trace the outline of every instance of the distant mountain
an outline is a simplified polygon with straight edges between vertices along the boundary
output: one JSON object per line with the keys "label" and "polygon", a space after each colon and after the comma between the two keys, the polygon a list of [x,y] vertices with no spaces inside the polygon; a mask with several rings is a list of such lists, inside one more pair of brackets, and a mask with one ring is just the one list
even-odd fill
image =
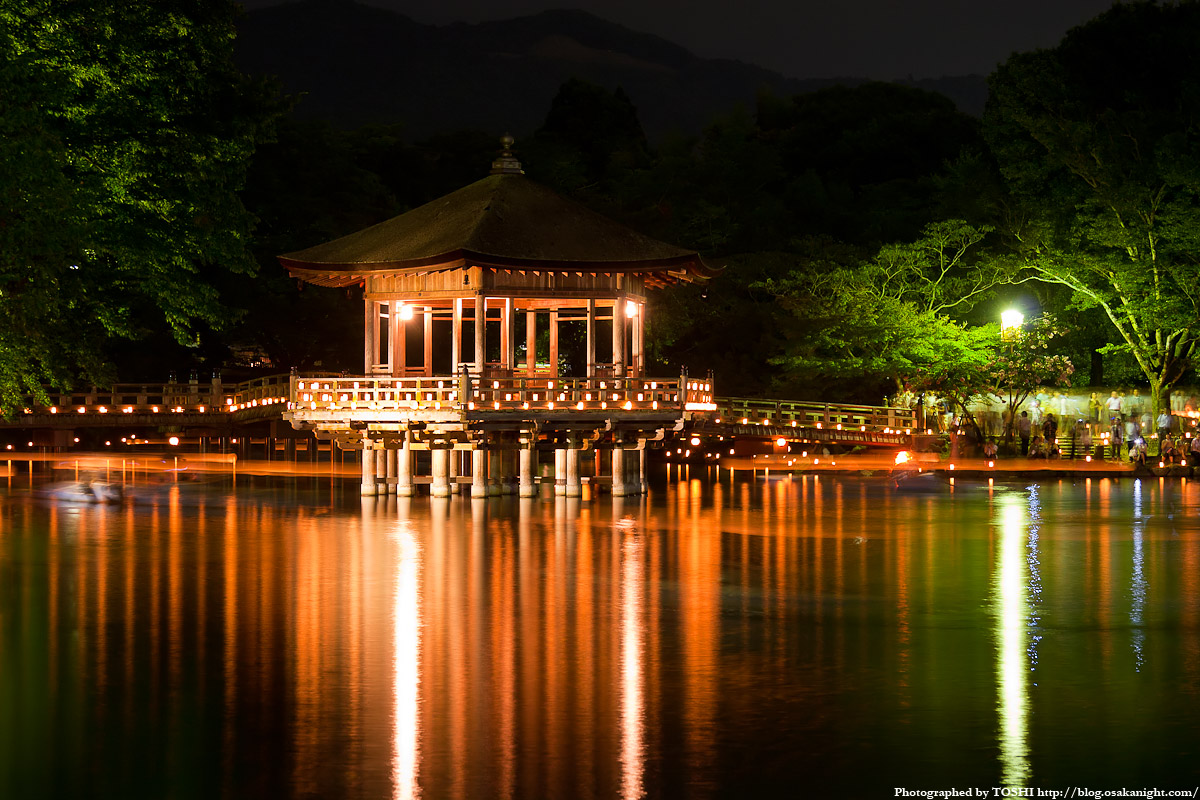
{"label": "distant mountain", "polygon": [[[655,36],[639,33],[580,11],[546,11],[533,16],[479,24],[423,25],[395,12],[344,0],[303,0],[250,12],[242,22],[238,45],[238,63],[247,73],[277,75],[287,92],[303,95],[295,113],[302,118],[327,120],[340,127],[353,128],[370,123],[401,124],[411,140],[460,129],[507,130],[519,136],[539,128],[560,85],[573,76],[613,89],[620,86],[634,102],[647,135],[655,139],[670,131],[693,133],[739,104],[751,108],[760,90],[785,97],[838,84],[857,85],[864,79],[794,80],[758,66],[732,60],[699,58],[680,46]],[[946,93],[967,113],[981,114],[987,89],[981,76],[906,82],[910,85]]]}

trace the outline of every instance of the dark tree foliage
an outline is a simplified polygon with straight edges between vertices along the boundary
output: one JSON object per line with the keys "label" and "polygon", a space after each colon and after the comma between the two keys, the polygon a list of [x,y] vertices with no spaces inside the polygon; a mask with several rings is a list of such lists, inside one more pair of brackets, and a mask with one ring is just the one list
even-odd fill
{"label": "dark tree foliage", "polygon": [[203,326],[221,326],[229,317],[210,281],[218,270],[249,272],[255,267],[245,248],[252,220],[237,196],[253,146],[266,135],[275,111],[265,87],[250,84],[231,67],[234,4],[218,0],[110,4],[0,1],[0,148],[0,406],[10,412],[24,391],[38,392],[43,381],[65,386],[78,377],[99,382],[113,374],[104,364],[103,343],[110,336],[133,336],[165,325],[180,342],[194,345]]}
{"label": "dark tree foliage", "polygon": [[1013,196],[1007,227],[1019,257],[1041,280],[1066,286],[1078,308],[1098,309],[1108,321],[1115,347],[1135,359],[1158,408],[1169,390],[1192,365],[1200,335],[1200,50],[1200,3],[1159,4],[1123,3],[1073,31],[1055,49],[1014,55],[990,78],[992,97],[984,120],[988,140]]}

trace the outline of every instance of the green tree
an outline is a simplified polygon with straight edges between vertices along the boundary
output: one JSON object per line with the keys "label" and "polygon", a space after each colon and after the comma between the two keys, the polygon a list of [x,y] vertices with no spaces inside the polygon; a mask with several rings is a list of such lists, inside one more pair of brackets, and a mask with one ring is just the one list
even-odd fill
{"label": "green tree", "polygon": [[1016,410],[1041,386],[1068,387],[1074,370],[1070,358],[1052,351],[1051,340],[1063,333],[1051,317],[1042,317],[1029,324],[1021,333],[1008,341],[1001,341],[998,326],[993,324],[962,329],[958,337],[946,336],[937,346],[942,354],[940,358],[927,363],[911,382],[911,389],[920,392],[931,392],[947,400],[966,425],[974,430],[977,441],[983,441],[982,429],[972,410],[978,400],[990,396],[999,397],[1005,404],[1005,440],[1011,444]]}
{"label": "green tree", "polygon": [[1003,266],[983,253],[981,246],[990,229],[953,220],[929,224],[916,242],[886,245],[869,262],[849,266],[827,247],[820,257],[798,260],[785,277],[766,279],[757,285],[774,296],[789,313],[792,323],[783,353],[772,361],[785,372],[890,382],[890,391],[899,392],[906,382],[949,356],[969,367],[978,363],[977,347],[966,347],[966,329],[951,316],[966,312],[1010,278]]}
{"label": "green tree", "polygon": [[103,362],[102,347],[108,336],[133,336],[150,324],[141,314],[149,310],[182,341],[193,345],[202,326],[223,324],[228,316],[206,277],[217,268],[246,272],[254,268],[245,246],[252,221],[237,197],[254,144],[267,135],[278,104],[263,85],[249,83],[231,66],[235,5],[221,0],[111,4],[0,1],[0,48],[6,55],[0,67],[0,329],[0,408],[11,413],[24,392],[39,392],[43,382],[65,385],[78,376],[98,383],[112,375]]}
{"label": "green tree", "polygon": [[1200,3],[1120,3],[1088,24],[1072,30],[1056,49],[1014,55],[990,78],[991,96],[985,118],[985,134],[1013,196],[1006,227],[1019,258],[1041,280],[1070,288],[1078,307],[1101,309],[1117,339],[1108,349],[1132,355],[1149,384],[1155,408],[1162,408],[1168,391],[1191,366],[1200,333],[1200,56]]}

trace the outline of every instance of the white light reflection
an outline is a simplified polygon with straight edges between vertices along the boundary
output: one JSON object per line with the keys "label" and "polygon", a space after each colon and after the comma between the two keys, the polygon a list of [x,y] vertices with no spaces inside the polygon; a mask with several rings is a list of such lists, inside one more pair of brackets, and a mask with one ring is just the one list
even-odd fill
{"label": "white light reflection", "polygon": [[644,738],[643,637],[643,596],[644,586],[642,541],[640,536],[631,532],[623,535],[620,589],[621,605],[621,768],[622,772],[621,797],[628,800],[644,797],[643,779],[645,763]]}
{"label": "white light reflection", "polygon": [[1144,662],[1144,648],[1145,632],[1143,624],[1146,595],[1146,584],[1144,572],[1143,540],[1145,521],[1142,511],[1142,481],[1138,479],[1134,481],[1133,498],[1133,544],[1131,590],[1132,603],[1130,613],[1132,631],[1131,642],[1135,660],[1135,670],[1140,672]]}
{"label": "white light reflection", "polygon": [[420,764],[419,713],[421,622],[420,580],[422,555],[420,547],[411,529],[404,525],[393,532],[392,538],[398,546],[396,558],[393,610],[393,752],[392,767],[393,799],[398,800],[414,800],[420,797],[420,788],[417,779]]}
{"label": "white light reflection", "polygon": [[994,580],[994,606],[996,615],[998,708],[999,726],[998,734],[1003,785],[1008,786],[1025,786],[1030,774],[1028,732],[1028,696],[1029,682],[1026,649],[1029,643],[1028,608],[1026,585],[1028,565],[1023,553],[1028,520],[1028,508],[1020,496],[1006,495],[1001,498],[1000,540],[997,552],[998,562]]}

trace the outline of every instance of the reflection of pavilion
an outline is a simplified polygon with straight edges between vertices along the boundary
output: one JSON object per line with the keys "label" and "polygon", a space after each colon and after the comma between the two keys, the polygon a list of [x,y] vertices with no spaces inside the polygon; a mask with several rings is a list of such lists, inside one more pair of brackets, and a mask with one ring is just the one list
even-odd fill
{"label": "reflection of pavilion", "polygon": [[[556,492],[579,494],[579,456],[582,449],[612,449],[613,494],[640,492],[644,484],[644,444],[679,424],[688,412],[712,408],[712,384],[679,377],[657,378],[645,376],[644,335],[646,291],[675,283],[702,280],[713,275],[696,254],[643,236],[527,180],[506,136],[505,147],[486,178],[396,218],[313,248],[279,257],[291,275],[311,283],[334,287],[365,287],[364,377],[293,380],[288,414],[294,426],[363,451],[363,494],[375,494],[380,477],[390,492],[413,493],[413,450],[431,450],[432,493],[449,494],[460,451],[471,451],[472,496],[505,491],[513,474],[512,453],[519,453],[520,493],[534,495],[537,449],[554,449]],[[571,359],[561,346],[564,325],[583,326],[583,352]],[[518,319],[524,324],[524,342],[518,342]]]}

